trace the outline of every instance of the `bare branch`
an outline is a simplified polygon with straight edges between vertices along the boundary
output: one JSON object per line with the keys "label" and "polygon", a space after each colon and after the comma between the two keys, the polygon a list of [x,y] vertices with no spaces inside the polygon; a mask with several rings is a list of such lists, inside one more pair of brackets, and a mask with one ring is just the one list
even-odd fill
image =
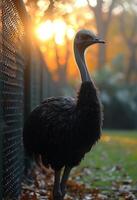
{"label": "bare branch", "polygon": [[109,8],[108,17],[109,19],[112,15],[112,11],[114,8],[115,4],[117,0],[112,0],[112,2]]}
{"label": "bare branch", "polygon": [[90,4],[90,0],[87,0],[88,5],[90,9],[94,12],[95,12],[95,7],[94,7]]}
{"label": "bare branch", "polygon": [[111,20],[112,14],[112,12],[115,6],[115,4],[117,0],[112,0],[111,4],[110,4],[107,18],[105,22],[106,28],[107,29]]}
{"label": "bare branch", "polygon": [[43,20],[44,20],[46,16],[51,16],[52,14],[53,9],[54,11],[54,5],[55,1],[54,0],[50,0],[50,3],[48,7],[45,11],[44,13]]}

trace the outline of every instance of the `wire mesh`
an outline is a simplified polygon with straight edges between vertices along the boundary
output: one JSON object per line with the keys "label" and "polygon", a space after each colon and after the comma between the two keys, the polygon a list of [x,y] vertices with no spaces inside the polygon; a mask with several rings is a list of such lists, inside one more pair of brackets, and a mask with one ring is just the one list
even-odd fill
{"label": "wire mesh", "polygon": [[[18,199],[21,189],[21,183],[23,174],[24,164],[24,159],[22,137],[22,130],[24,119],[28,114],[43,98],[51,95],[54,87],[54,83],[49,72],[45,63],[42,55],[37,46],[32,41],[28,41],[28,35],[26,24],[24,20],[23,1],[21,0],[2,0],[0,3],[0,199],[11,200]],[[27,40],[28,50],[26,47],[26,38]]]}
{"label": "wire mesh", "polygon": [[0,80],[0,84],[1,98],[0,102],[1,106],[0,114],[1,132],[1,137],[2,145],[1,143],[2,161],[1,159],[2,165],[1,176],[2,176],[3,196],[4,200],[8,198],[13,199],[17,197],[20,192],[20,187],[21,179],[23,172],[23,154],[22,135],[23,113],[23,109],[24,105],[23,101],[24,91],[24,77],[25,57],[23,49],[24,39],[24,28],[14,4],[11,0],[3,0],[1,6],[1,19],[2,17],[0,46],[1,51],[0,70],[1,75]]}

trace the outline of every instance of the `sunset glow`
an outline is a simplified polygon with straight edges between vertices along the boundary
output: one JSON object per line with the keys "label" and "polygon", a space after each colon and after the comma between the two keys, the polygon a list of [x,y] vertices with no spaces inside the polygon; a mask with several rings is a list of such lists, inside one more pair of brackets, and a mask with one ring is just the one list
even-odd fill
{"label": "sunset glow", "polygon": [[[80,27],[84,27],[85,23],[85,21],[92,20],[93,20],[94,15],[90,12],[88,12],[87,5],[87,0],[76,0],[74,4],[73,5],[68,3],[64,4],[58,4],[60,5],[61,13],[63,12],[69,13],[66,18],[62,17],[62,15],[58,16],[54,15],[50,18],[50,16],[41,20],[38,20],[41,18],[40,14],[44,12],[38,12],[37,15],[37,19],[38,19],[35,24],[35,35],[38,40],[39,40],[41,49],[44,54],[47,64],[51,73],[54,74],[54,79],[57,79],[56,74],[57,76],[56,72],[58,69],[58,62],[61,66],[65,66],[66,60],[64,59],[68,59],[67,64],[68,62],[67,76],[70,77],[78,76],[78,72],[76,67],[75,66],[75,62],[73,57],[72,46],[72,42],[76,33],[79,29]],[[42,10],[48,5],[46,5],[44,0],[40,0],[38,5],[41,11]],[[81,12],[83,12],[83,16],[81,18],[81,14],[73,11],[74,7],[76,11],[80,9]],[[91,2],[92,6],[94,6],[96,2],[96,0],[92,0]],[[87,56],[88,60],[91,59],[91,55]],[[69,58],[66,56],[68,52],[70,53]],[[92,61],[93,65],[97,64]],[[56,57],[56,50],[58,54]],[[90,68],[94,69],[91,65]]]}
{"label": "sunset glow", "polygon": [[70,26],[69,28],[68,26],[67,32],[67,36],[69,40],[70,38],[70,40],[74,37],[75,33],[74,29]]}
{"label": "sunset glow", "polygon": [[74,27],[68,26],[67,25],[62,19],[57,19],[53,21],[49,20],[45,21],[47,22],[42,23],[39,25],[37,27],[35,31],[37,38],[42,41],[47,41],[53,38],[54,36],[56,44],[60,45],[64,44],[66,35],[69,38],[67,39],[72,39],[74,36],[75,32],[73,28]]}
{"label": "sunset glow", "polygon": [[47,20],[47,21],[37,26],[39,27],[36,28],[36,32],[35,30],[37,38],[41,40],[41,41],[45,41],[53,37],[53,31],[52,22],[49,20]]}

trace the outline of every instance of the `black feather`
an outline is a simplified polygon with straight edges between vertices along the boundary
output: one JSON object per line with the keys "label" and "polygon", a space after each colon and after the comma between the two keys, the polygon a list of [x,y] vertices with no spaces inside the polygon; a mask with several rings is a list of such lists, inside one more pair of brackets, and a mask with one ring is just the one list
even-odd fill
{"label": "black feather", "polygon": [[68,97],[49,98],[44,101],[37,107],[32,111],[25,124],[23,132],[24,146],[29,155],[40,154],[42,158],[43,164],[50,165],[54,170],[60,169],[64,166],[68,166],[72,167],[79,164],[79,163],[84,156],[100,138],[102,122],[102,118],[101,105],[98,96],[97,90],[91,82],[84,82],[81,86],[77,99],[75,99]]}

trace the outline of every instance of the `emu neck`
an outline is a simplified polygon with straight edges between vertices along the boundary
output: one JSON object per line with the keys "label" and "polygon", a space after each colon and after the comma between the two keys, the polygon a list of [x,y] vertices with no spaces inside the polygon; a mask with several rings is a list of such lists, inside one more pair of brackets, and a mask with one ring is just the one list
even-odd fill
{"label": "emu neck", "polygon": [[75,57],[78,67],[80,71],[82,82],[91,82],[90,76],[87,69],[85,61],[85,57],[84,54],[85,50],[79,50],[76,44],[74,44],[74,49]]}

